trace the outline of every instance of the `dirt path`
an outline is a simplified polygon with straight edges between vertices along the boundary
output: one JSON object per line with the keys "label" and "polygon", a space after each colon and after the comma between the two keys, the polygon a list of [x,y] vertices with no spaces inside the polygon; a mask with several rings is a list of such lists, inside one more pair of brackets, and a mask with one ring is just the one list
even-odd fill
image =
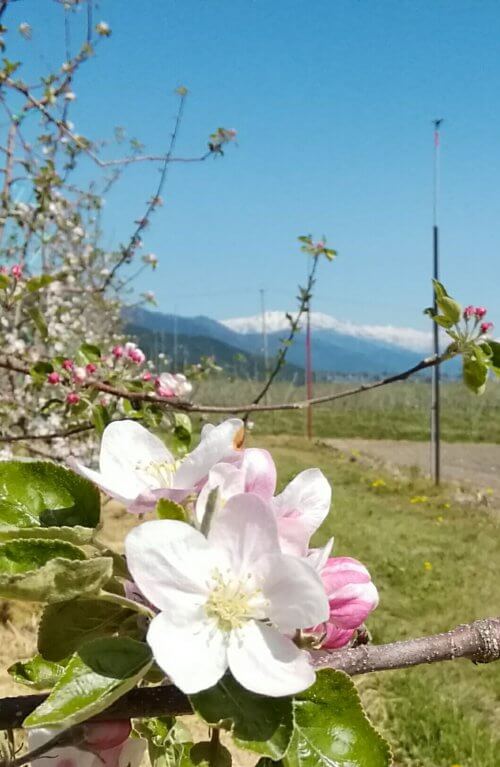
{"label": "dirt path", "polygon": [[[442,479],[457,482],[466,482],[483,491],[489,488],[500,494],[500,445],[483,443],[442,443]],[[349,439],[326,439],[326,443],[343,451],[360,451],[389,465],[401,467],[418,467],[424,475],[429,475],[430,467],[430,449],[428,443],[408,441],[378,440],[351,438]]]}

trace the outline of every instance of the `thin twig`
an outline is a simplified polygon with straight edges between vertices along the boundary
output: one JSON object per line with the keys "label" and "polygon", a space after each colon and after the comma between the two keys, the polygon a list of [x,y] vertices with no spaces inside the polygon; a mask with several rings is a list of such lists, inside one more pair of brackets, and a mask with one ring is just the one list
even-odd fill
{"label": "thin twig", "polygon": [[104,292],[111,283],[116,273],[124,263],[130,259],[137,245],[142,230],[146,228],[149,222],[149,218],[160,200],[163,188],[166,181],[170,159],[174,150],[178,134],[182,119],[186,97],[186,91],[180,95],[179,106],[170,140],[169,148],[165,156],[160,174],[160,179],[155,192],[148,204],[144,216],[138,221],[137,226],[130,239],[127,247],[123,249],[119,260],[113,267],[101,286],[100,290]]}
{"label": "thin twig", "polygon": [[[445,633],[381,645],[370,645],[349,649],[342,649],[330,652],[318,651],[313,654],[313,664],[317,669],[330,668],[343,671],[351,676],[372,672],[398,669],[463,658],[476,663],[484,664],[500,660],[500,618],[487,618],[457,627]],[[193,713],[188,698],[176,687],[170,685],[138,688],[132,690],[90,721],[104,721]],[[25,718],[46,699],[47,695],[31,695],[0,700],[0,730],[21,727]],[[20,767],[24,762],[20,761],[13,767]]]}
{"label": "thin twig", "polygon": [[[301,292],[299,308],[295,318],[291,318],[291,324],[288,337],[284,340],[274,366],[269,375],[264,385],[252,402],[252,405],[257,405],[264,398],[274,381],[285,361],[288,350],[293,341],[296,334],[299,329],[299,323],[304,313],[308,310],[311,293],[315,280],[315,275],[320,256],[316,254],[313,258],[313,264],[309,273],[306,288]],[[245,422],[250,412],[248,410],[245,416]]]}

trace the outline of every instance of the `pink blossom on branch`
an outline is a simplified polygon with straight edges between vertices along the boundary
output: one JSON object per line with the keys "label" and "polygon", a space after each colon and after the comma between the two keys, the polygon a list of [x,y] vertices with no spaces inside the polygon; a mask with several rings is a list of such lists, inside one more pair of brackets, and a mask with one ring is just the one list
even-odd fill
{"label": "pink blossom on branch", "polygon": [[56,385],[60,383],[62,379],[60,374],[58,372],[54,371],[47,375],[47,382],[52,385]]}
{"label": "pink blossom on branch", "polygon": [[463,312],[463,316],[465,320],[468,320],[475,316],[475,312],[476,310],[474,306],[470,305],[465,308]]}
{"label": "pink blossom on branch", "polygon": [[155,386],[158,396],[167,398],[172,397],[185,397],[191,393],[192,389],[192,385],[183,374],[163,373],[155,379]]}
{"label": "pink blossom on branch", "polygon": [[481,333],[484,334],[488,333],[489,331],[493,329],[494,325],[492,322],[483,322],[485,323],[481,323],[480,328]]}
{"label": "pink blossom on branch", "polygon": [[346,645],[352,638],[357,630],[364,622],[372,611],[377,607],[379,599],[378,592],[367,569],[361,562],[349,557],[333,557],[328,559],[326,563],[320,570],[320,574],[329,602],[329,618],[325,623],[315,626],[312,630],[323,637],[322,646],[327,649],[335,649]]}
{"label": "pink blossom on branch", "polygon": [[474,311],[474,314],[477,319],[482,319],[487,313],[487,309],[483,307],[476,307]]}
{"label": "pink blossom on branch", "polygon": [[22,265],[18,264],[16,264],[12,266],[11,271],[12,276],[17,280],[21,279],[23,275],[23,269]]}
{"label": "pink blossom on branch", "polygon": [[66,397],[66,400],[67,404],[71,405],[75,405],[79,403],[80,401],[80,397],[78,393],[74,392],[69,392]]}

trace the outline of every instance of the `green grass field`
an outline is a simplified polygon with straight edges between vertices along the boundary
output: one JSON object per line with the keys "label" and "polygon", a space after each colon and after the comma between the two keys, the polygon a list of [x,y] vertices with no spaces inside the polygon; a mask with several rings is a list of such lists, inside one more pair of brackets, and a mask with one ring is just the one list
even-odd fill
{"label": "green grass field", "polygon": [[[333,512],[316,538],[319,544],[331,535],[335,536],[335,554],[355,556],[368,565],[381,596],[380,606],[368,622],[376,643],[446,630],[464,622],[500,614],[500,520],[482,507],[465,507],[454,504],[451,488],[443,487],[438,491],[424,479],[412,478],[396,480],[353,458],[317,444],[309,445],[299,438],[271,437],[252,439],[252,443],[270,448],[278,463],[281,485],[307,466],[320,466],[334,486]],[[386,672],[358,678],[359,688],[370,716],[393,745],[396,767],[498,767],[500,763],[500,665],[476,666],[466,660],[402,671]],[[384,479],[386,486],[372,487],[374,479]],[[411,498],[423,497],[424,501],[411,503]]]}
{"label": "green grass field", "polygon": [[[417,381],[389,385],[370,392],[366,392],[314,409],[314,434],[319,437],[352,437],[421,440],[429,439],[429,427],[430,383]],[[442,425],[443,439],[447,441],[487,442],[500,443],[500,386],[497,380],[491,380],[482,398],[472,394],[459,382],[447,382],[442,384]],[[220,376],[199,385],[194,397],[198,402],[232,404],[249,402],[259,389],[255,382],[240,380],[231,382]],[[303,411],[279,411],[252,416],[257,433],[287,434],[302,435],[305,429],[305,415]],[[289,402],[306,398],[304,388],[281,382],[272,387],[269,396],[269,403]],[[349,383],[317,384],[313,393],[318,395],[355,386],[356,382]]]}

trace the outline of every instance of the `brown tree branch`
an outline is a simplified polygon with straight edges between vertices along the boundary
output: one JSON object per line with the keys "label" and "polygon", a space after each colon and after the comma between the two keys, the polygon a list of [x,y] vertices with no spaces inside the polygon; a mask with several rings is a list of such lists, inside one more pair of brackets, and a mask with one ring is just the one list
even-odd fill
{"label": "brown tree branch", "polygon": [[[463,658],[476,663],[489,663],[500,659],[500,618],[489,618],[459,626],[445,633],[380,645],[368,645],[350,649],[343,649],[331,652],[317,651],[313,653],[313,664],[317,669],[330,668],[343,671],[351,676],[372,672],[391,670]],[[192,712],[189,700],[177,687],[163,686],[138,688],[129,692],[94,718],[99,721],[160,716],[171,714],[188,714]],[[0,730],[21,727],[25,718],[47,698],[46,694],[0,699]]]}
{"label": "brown tree branch", "polygon": [[[213,405],[197,404],[190,401],[173,398],[168,399],[160,397],[153,393],[132,391],[99,381],[91,381],[81,384],[81,389],[93,389],[116,397],[138,402],[147,402],[162,406],[170,410],[175,410],[190,413],[211,413],[230,414],[251,412],[267,412],[289,410],[301,410],[308,407],[327,403],[368,391],[393,383],[406,380],[416,373],[429,369],[455,356],[446,352],[437,357],[433,356],[424,359],[409,369],[373,382],[359,385],[349,389],[299,401],[273,404],[255,404],[251,403],[230,405]],[[30,368],[26,365],[10,358],[0,356],[0,368],[25,374],[29,374]]]}

